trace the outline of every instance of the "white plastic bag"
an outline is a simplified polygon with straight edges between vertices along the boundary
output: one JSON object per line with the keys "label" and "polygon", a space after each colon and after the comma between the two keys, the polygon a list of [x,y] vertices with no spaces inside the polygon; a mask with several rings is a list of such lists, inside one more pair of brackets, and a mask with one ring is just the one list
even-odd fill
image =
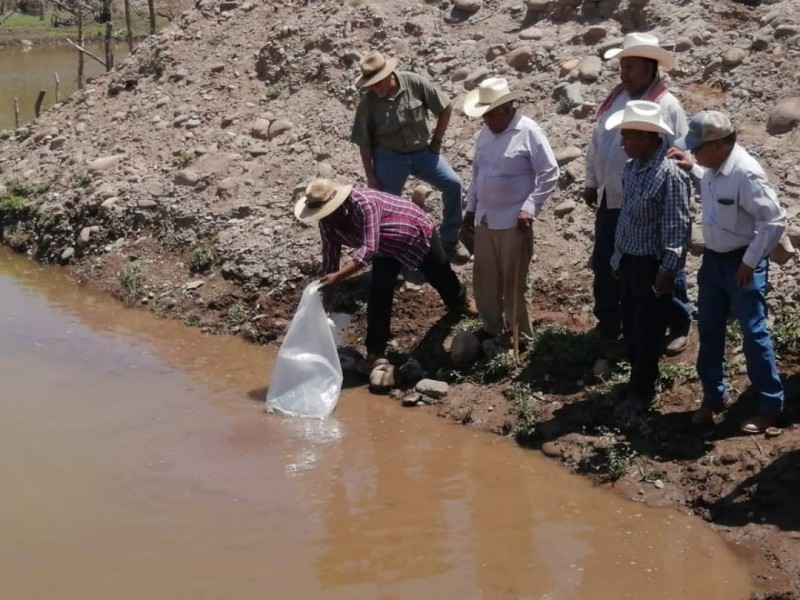
{"label": "white plastic bag", "polygon": [[280,412],[288,415],[318,418],[328,417],[333,411],[340,395],[343,376],[331,323],[326,316],[319,293],[320,282],[312,282],[304,291],[297,310],[278,353],[267,392],[266,407],[267,412]]}

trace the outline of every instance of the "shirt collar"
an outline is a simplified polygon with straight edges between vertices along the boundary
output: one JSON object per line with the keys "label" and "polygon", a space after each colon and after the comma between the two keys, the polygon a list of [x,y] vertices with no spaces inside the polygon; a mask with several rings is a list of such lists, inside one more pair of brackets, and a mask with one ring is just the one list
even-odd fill
{"label": "shirt collar", "polygon": [[735,144],[730,153],[726,159],[715,172],[715,175],[729,176],[731,173],[736,162],[736,154],[738,153],[739,145]]}
{"label": "shirt collar", "polygon": [[515,114],[504,131],[496,134],[484,124],[484,128],[488,131],[494,136],[499,137],[504,135],[509,132],[521,130],[520,122],[523,116],[519,109],[515,109]]}
{"label": "shirt collar", "polygon": [[662,140],[661,144],[658,150],[652,158],[646,162],[642,163],[643,162],[634,159],[634,166],[637,173],[656,168],[664,159],[667,151],[667,144]]}
{"label": "shirt collar", "polygon": [[390,99],[393,100],[397,99],[402,93],[406,92],[408,88],[408,84],[405,78],[400,72],[396,71],[390,76],[394,75],[396,79],[398,84],[398,88],[395,93]]}

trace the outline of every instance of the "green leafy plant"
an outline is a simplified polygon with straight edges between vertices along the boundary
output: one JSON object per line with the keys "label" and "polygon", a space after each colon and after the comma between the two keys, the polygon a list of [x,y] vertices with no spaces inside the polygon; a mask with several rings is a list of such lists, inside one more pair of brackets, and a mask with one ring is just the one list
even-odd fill
{"label": "green leafy plant", "polygon": [[556,108],[558,114],[568,114],[575,106],[568,96],[565,95],[560,98],[557,105],[557,110]]}
{"label": "green leafy plant", "polygon": [[778,316],[771,327],[772,337],[775,350],[778,354],[796,353],[800,352],[800,315],[784,313]]}
{"label": "green leafy plant", "polygon": [[605,475],[613,481],[620,479],[629,471],[637,454],[627,441],[621,441],[617,440],[618,431],[599,428],[600,438],[594,445],[594,452],[583,458],[580,466],[583,470],[597,472]]}
{"label": "green leafy plant", "polygon": [[233,324],[238,325],[244,323],[247,319],[247,309],[243,302],[237,301],[228,308],[227,313],[229,319]]}
{"label": "green leafy plant", "polygon": [[138,259],[129,261],[123,266],[118,275],[121,291],[123,301],[129,306],[134,306],[142,294],[146,278],[145,274],[146,268],[143,260]]}
{"label": "green leafy plant", "polygon": [[697,380],[697,374],[696,369],[693,365],[685,363],[673,363],[665,361],[660,361],[659,366],[659,377],[661,385],[663,389],[670,389],[678,384]]}
{"label": "green leafy plant", "polygon": [[215,261],[215,256],[212,250],[206,247],[202,246],[195,249],[192,255],[189,266],[192,273],[199,273],[204,272],[211,268]]}
{"label": "green leafy plant", "polygon": [[264,96],[267,101],[270,101],[275,99],[280,95],[281,91],[281,87],[275,84],[273,84],[266,87],[264,91]]}
{"label": "green leafy plant", "polygon": [[537,426],[541,423],[543,416],[543,411],[540,403],[535,397],[529,384],[522,382],[515,382],[503,391],[503,395],[511,405],[511,416],[505,427],[508,433],[518,439],[530,438],[535,434]]}
{"label": "green leafy plant", "polygon": [[480,328],[481,324],[481,320],[476,318],[468,318],[463,319],[456,324],[454,328],[455,331],[459,331],[472,332],[476,331]]}
{"label": "green leafy plant", "polygon": [[517,367],[517,362],[512,353],[510,352],[501,352],[490,359],[487,363],[485,369],[487,376],[494,378],[501,378],[513,372]]}
{"label": "green leafy plant", "polygon": [[32,210],[31,204],[23,197],[15,195],[11,195],[1,199],[0,200],[0,217],[7,216],[24,216]]}
{"label": "green leafy plant", "polygon": [[7,184],[7,196],[16,196],[24,198],[28,198],[39,195],[47,191],[49,186],[45,184],[30,182],[18,179],[12,179]]}
{"label": "green leafy plant", "polygon": [[86,188],[90,186],[92,182],[92,177],[87,173],[83,172],[81,173],[77,173],[73,178],[73,182],[76,187],[82,188]]}
{"label": "green leafy plant", "polygon": [[180,167],[185,167],[189,165],[194,159],[196,155],[193,150],[180,149],[176,154],[176,161]]}
{"label": "green leafy plant", "polygon": [[157,78],[161,77],[166,69],[166,64],[162,58],[158,57],[154,57],[147,63],[145,69],[148,74],[153,75]]}

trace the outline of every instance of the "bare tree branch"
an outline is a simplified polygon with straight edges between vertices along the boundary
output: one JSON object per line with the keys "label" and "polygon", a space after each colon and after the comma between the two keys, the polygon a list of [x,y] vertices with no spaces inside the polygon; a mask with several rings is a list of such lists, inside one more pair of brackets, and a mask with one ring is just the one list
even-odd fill
{"label": "bare tree branch", "polygon": [[107,63],[101,59],[97,56],[76,43],[67,38],[66,41],[70,44],[75,47],[81,52],[86,55],[92,58],[102,65],[105,69]]}

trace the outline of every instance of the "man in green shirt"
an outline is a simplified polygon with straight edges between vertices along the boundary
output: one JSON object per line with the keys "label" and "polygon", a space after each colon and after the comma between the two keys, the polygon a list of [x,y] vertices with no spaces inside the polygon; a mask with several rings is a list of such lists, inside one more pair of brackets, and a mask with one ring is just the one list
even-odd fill
{"label": "man in green shirt", "polygon": [[[350,141],[359,146],[368,186],[401,197],[407,177],[411,174],[442,191],[444,210],[439,232],[444,247],[452,263],[466,263],[469,259],[469,252],[458,239],[462,221],[462,189],[459,177],[441,154],[442,141],[451,116],[452,108],[449,98],[425,79],[413,73],[396,70],[397,59],[386,60],[379,52],[370,52],[360,60],[362,76],[356,85],[367,90],[357,108]],[[427,121],[429,112],[438,118],[431,137]]]}

